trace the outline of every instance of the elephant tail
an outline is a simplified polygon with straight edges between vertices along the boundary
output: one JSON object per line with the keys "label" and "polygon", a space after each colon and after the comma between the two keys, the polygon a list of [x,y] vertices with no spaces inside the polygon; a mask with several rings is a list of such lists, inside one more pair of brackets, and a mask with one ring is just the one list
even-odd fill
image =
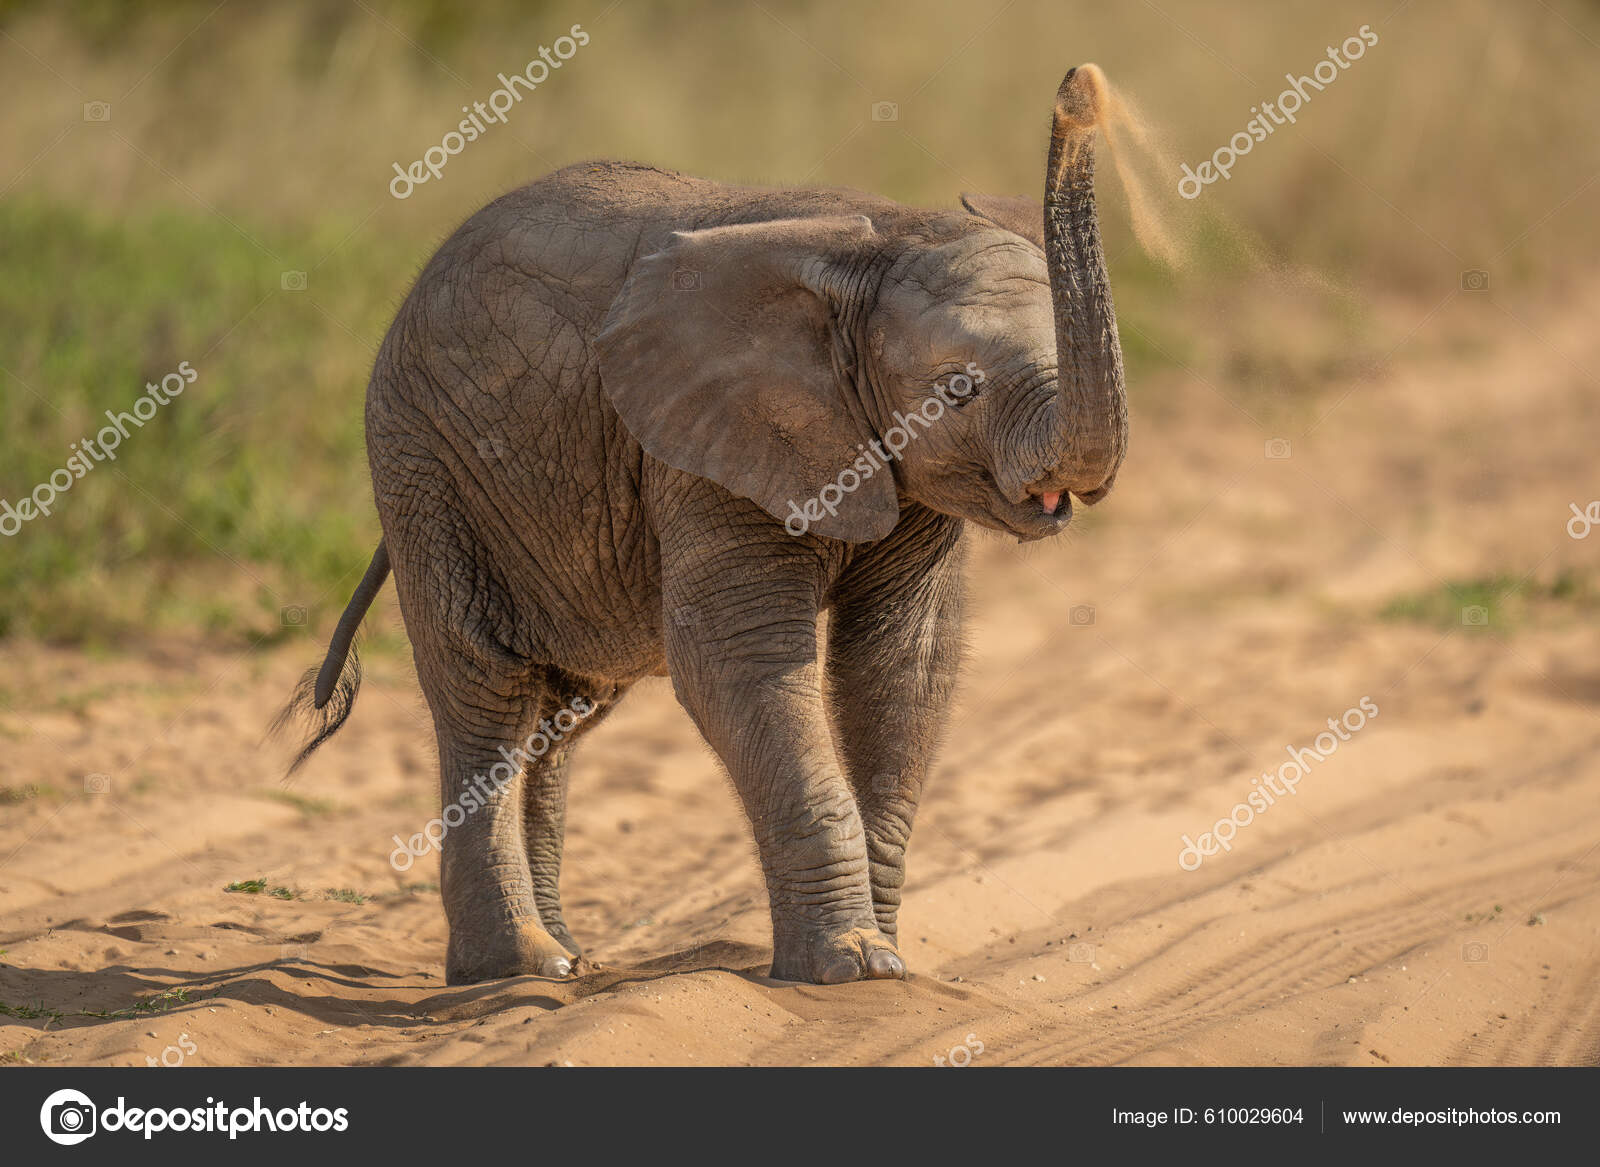
{"label": "elephant tail", "polygon": [[325,659],[319,669],[311,669],[302,677],[290,699],[271,725],[269,736],[277,735],[295,721],[303,719],[309,724],[310,736],[288,767],[287,775],[295,773],[318,748],[341,728],[349,716],[361,684],[361,662],[354,641],[357,629],[389,574],[391,566],[386,546],[381,540],[366,571],[336,626]]}

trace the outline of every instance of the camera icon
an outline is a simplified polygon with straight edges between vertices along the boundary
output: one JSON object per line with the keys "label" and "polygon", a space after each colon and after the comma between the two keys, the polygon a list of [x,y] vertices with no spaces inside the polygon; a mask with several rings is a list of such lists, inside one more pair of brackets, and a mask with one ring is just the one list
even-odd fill
{"label": "camera icon", "polygon": [[673,272],[672,279],[672,286],[675,291],[699,291],[702,287],[700,271],[685,269],[678,269]]}
{"label": "camera icon", "polygon": [[1096,957],[1096,950],[1094,946],[1087,943],[1080,942],[1068,946],[1068,958],[1070,962],[1093,964]]}
{"label": "camera icon", "polygon": [[900,777],[898,773],[892,772],[882,772],[874,775],[869,786],[873,792],[879,794],[888,794],[897,792],[900,787]]}
{"label": "camera icon", "polygon": [[308,622],[308,613],[306,607],[299,605],[290,605],[282,608],[280,613],[282,626],[287,627],[305,627]]}
{"label": "camera icon", "polygon": [[88,794],[105,794],[110,792],[111,786],[111,779],[109,775],[97,772],[84,775],[84,791]]}
{"label": "camera icon", "polygon": [[106,122],[111,120],[111,106],[108,102],[92,101],[83,104],[83,121],[88,122]]}
{"label": "camera icon", "polygon": [[505,442],[497,438],[480,438],[475,443],[479,456],[487,461],[496,461],[506,457],[507,447]]}
{"label": "camera icon", "polygon": [[279,960],[284,961],[303,961],[308,959],[308,946],[302,942],[288,942],[280,945],[280,951]]}
{"label": "camera icon", "polygon": [[1461,288],[1465,291],[1477,291],[1488,290],[1490,286],[1490,277],[1488,272],[1476,269],[1461,272]]}
{"label": "camera icon", "polygon": [[885,101],[881,101],[871,104],[871,119],[876,122],[891,122],[898,121],[899,115],[899,108],[897,103]]}
{"label": "camera icon", "polygon": [[1489,610],[1481,605],[1471,605],[1461,608],[1461,621],[1464,626],[1486,626],[1489,622]]}
{"label": "camera icon", "polygon": [[1289,440],[1284,438],[1275,438],[1265,441],[1265,458],[1279,460],[1291,458],[1291,444]]}
{"label": "camera icon", "polygon": [[282,291],[299,292],[307,289],[307,273],[303,271],[285,271],[281,273],[280,284]]}
{"label": "camera icon", "polygon": [[1489,946],[1482,942],[1469,942],[1463,946],[1462,955],[1463,962],[1474,963],[1480,963],[1487,962],[1489,958]]}
{"label": "camera icon", "polygon": [[82,1142],[97,1132],[97,1107],[87,1096],[76,1090],[64,1089],[53,1092],[41,1106],[40,1115],[41,1126],[46,1136],[53,1142],[63,1145],[74,1145]]}
{"label": "camera icon", "polygon": [[1071,626],[1090,626],[1095,623],[1096,611],[1094,605],[1084,604],[1072,606],[1069,612],[1069,618]]}

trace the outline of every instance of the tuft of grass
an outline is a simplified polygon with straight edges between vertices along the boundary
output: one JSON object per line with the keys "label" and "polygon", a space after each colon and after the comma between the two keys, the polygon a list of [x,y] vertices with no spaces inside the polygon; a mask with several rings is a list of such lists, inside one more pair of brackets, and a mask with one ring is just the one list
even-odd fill
{"label": "tuft of grass", "polygon": [[1460,626],[1470,631],[1511,629],[1533,618],[1542,608],[1567,607],[1583,611],[1596,608],[1597,596],[1588,581],[1577,573],[1567,570],[1549,582],[1504,574],[1447,581],[1436,588],[1402,594],[1388,601],[1379,611],[1380,618],[1392,621],[1419,623],[1442,628]]}
{"label": "tuft of grass", "polygon": [[339,902],[354,904],[363,904],[376,897],[347,888],[341,889],[328,888],[326,894],[327,899]]}
{"label": "tuft of grass", "polygon": [[124,1009],[107,1011],[78,1010],[73,1016],[84,1016],[103,1020],[132,1018],[141,1015],[165,1013],[178,1006],[188,1004],[202,998],[192,998],[189,988],[171,988],[151,997],[143,999]]}
{"label": "tuft of grass", "polygon": [[263,876],[255,879],[240,880],[230,883],[223,888],[224,892],[255,895],[266,894],[281,900],[292,901],[302,898],[303,892],[283,886],[271,886]]}
{"label": "tuft of grass", "polygon": [[0,1015],[22,1020],[36,1020],[43,1019],[49,1022],[60,1022],[65,1014],[59,1010],[49,1009],[43,1006],[42,1002],[32,1006],[25,1004],[14,1006],[0,1001]]}
{"label": "tuft of grass", "polygon": [[298,810],[307,818],[314,818],[333,814],[338,808],[333,802],[309,797],[283,790],[271,790],[262,793],[262,797],[291,806]]}

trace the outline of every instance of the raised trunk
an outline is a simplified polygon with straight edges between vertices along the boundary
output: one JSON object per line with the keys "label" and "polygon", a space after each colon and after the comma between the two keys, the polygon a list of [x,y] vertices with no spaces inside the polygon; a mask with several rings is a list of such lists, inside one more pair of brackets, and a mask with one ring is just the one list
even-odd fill
{"label": "raised trunk", "polygon": [[1052,470],[1042,487],[1088,494],[1108,483],[1120,464],[1126,447],[1128,424],[1121,353],[1113,304],[1098,227],[1093,189],[1095,128],[1107,100],[1104,78],[1098,67],[1090,63],[1068,72],[1056,96],[1044,202],[1045,247],[1051,285],[1058,355],[1059,389]]}

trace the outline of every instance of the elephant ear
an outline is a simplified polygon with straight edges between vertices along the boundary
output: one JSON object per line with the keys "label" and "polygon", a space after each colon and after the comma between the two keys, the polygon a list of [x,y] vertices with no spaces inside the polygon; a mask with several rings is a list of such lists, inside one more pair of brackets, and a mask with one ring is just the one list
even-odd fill
{"label": "elephant ear", "polygon": [[1028,240],[1043,250],[1044,246],[1044,212],[1042,203],[1025,197],[999,196],[962,192],[961,202],[969,212]]}
{"label": "elephant ear", "polygon": [[735,225],[673,234],[663,248],[638,260],[609,311],[597,343],[603,387],[625,425],[651,458],[715,482],[795,527],[853,543],[884,538],[899,520],[894,475],[880,460],[864,460],[863,447],[876,437],[844,376],[834,340],[843,264],[869,244],[874,228],[864,215]]}

